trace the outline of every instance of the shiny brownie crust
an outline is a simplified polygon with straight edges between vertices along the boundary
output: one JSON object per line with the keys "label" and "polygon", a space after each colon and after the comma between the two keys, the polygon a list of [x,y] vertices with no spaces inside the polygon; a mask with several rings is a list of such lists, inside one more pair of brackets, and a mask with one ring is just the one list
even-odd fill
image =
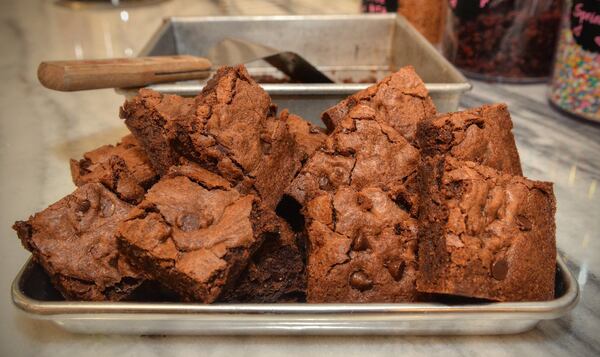
{"label": "shiny brownie crust", "polygon": [[115,236],[118,225],[131,211],[132,206],[122,201],[98,182],[83,185],[67,196],[25,221],[19,221],[13,226],[26,249],[32,252],[34,258],[49,275],[53,283],[67,300],[114,301],[127,299],[145,278],[118,252]]}
{"label": "shiny brownie crust", "polygon": [[556,205],[551,183],[528,180],[523,177],[504,174],[488,167],[472,162],[437,155],[424,159],[420,169],[420,186],[421,198],[419,222],[419,272],[417,280],[417,290],[424,292],[459,295],[499,301],[526,301],[549,300],[553,298],[556,261],[555,230],[554,218]]}
{"label": "shiny brownie crust", "polygon": [[150,276],[178,294],[183,300],[210,303],[216,301],[223,292],[232,287],[254,253],[266,239],[272,239],[278,232],[273,213],[263,208],[257,196],[243,195],[229,187],[229,182],[210,172],[198,168],[190,169],[180,169],[173,167],[170,174],[165,176],[149,190],[144,199],[120,226],[118,233],[119,249],[130,258],[131,262]]}

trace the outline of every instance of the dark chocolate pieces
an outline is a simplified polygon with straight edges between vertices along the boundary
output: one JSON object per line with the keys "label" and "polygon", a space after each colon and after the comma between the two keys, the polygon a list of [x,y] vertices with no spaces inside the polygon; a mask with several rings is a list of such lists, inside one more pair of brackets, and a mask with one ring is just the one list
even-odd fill
{"label": "dark chocolate pieces", "polygon": [[352,250],[357,251],[362,251],[366,250],[370,248],[369,240],[364,232],[359,232],[357,236],[354,239],[352,243]]}
{"label": "dark chocolate pieces", "polygon": [[494,279],[499,280],[503,280],[506,278],[508,271],[508,264],[506,260],[502,259],[500,260],[495,262],[492,266],[491,272]]}
{"label": "dark chocolate pieces", "polygon": [[373,282],[364,271],[359,270],[357,271],[356,271],[351,274],[349,282],[350,286],[361,291],[365,291],[371,289],[373,286]]}
{"label": "dark chocolate pieces", "polygon": [[395,281],[400,281],[404,275],[404,271],[406,267],[406,262],[402,260],[391,260],[393,261],[386,262],[386,264],[385,265],[389,272],[393,277]]}

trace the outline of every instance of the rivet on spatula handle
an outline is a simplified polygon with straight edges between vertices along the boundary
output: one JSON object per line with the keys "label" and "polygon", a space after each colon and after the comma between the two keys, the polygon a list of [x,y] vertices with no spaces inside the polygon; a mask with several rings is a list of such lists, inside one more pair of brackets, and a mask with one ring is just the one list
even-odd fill
{"label": "rivet on spatula handle", "polygon": [[207,78],[210,74],[211,64],[209,60],[204,58],[191,56],[157,56],[155,57],[147,57],[112,59],[86,60],[57,61],[43,62],[38,66],[38,79],[46,88],[62,91],[73,91],[106,88],[116,88],[139,87],[155,83],[174,82],[176,81]]}

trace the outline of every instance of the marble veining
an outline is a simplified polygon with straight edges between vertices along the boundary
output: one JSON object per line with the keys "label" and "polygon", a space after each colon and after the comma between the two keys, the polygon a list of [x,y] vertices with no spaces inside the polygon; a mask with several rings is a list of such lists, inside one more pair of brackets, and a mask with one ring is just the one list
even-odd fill
{"label": "marble veining", "polygon": [[273,337],[157,337],[72,335],[50,323],[32,320],[17,312],[9,300],[9,284],[29,254],[21,247],[10,226],[17,219],[21,219],[55,201],[74,189],[69,176],[68,159],[80,157],[81,153],[105,143],[114,142],[127,131],[118,118],[117,110],[123,99],[112,90],[72,93],[60,93],[46,90],[37,83],[35,70],[42,59],[116,57],[131,56],[138,52],[165,16],[208,15],[258,15],[338,13],[357,13],[359,0],[334,0],[325,2],[316,0],[173,0],[157,6],[96,11],[87,10],[75,11],[56,6],[50,1],[25,0],[0,2],[0,225],[2,258],[0,262],[0,310],[4,320],[0,327],[0,355],[48,356],[65,355],[133,355],[158,356],[178,354],[187,355],[301,356],[314,355],[419,355],[442,354],[446,356],[485,355],[557,355],[595,356],[600,355],[600,164],[600,126],[565,116],[547,105],[545,85],[497,85],[475,82],[473,90],[462,99],[461,106],[470,107],[493,102],[507,102],[514,121],[514,130],[526,176],[536,179],[554,181],[558,203],[557,222],[558,249],[581,285],[581,301],[571,314],[559,319],[544,321],[530,332],[509,336],[417,337],[388,336],[366,337],[327,337],[319,336]]}

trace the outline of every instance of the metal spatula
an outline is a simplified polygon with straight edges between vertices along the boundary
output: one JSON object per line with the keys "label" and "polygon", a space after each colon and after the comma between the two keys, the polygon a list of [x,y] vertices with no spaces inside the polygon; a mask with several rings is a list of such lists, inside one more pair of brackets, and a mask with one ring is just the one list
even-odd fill
{"label": "metal spatula", "polygon": [[288,51],[281,51],[264,45],[241,39],[226,38],[219,43],[209,51],[209,57],[213,63],[225,64],[240,63],[245,63],[260,59],[265,61],[282,72],[289,76],[292,81],[303,83],[332,83],[334,82],[330,79],[302,57],[296,53]]}
{"label": "metal spatula", "polygon": [[332,81],[320,72],[313,66],[297,54],[290,52],[281,52],[268,47],[242,40],[226,39],[209,51],[211,59],[192,56],[162,56],[114,59],[58,61],[42,62],[38,68],[38,79],[47,88],[62,91],[74,91],[105,88],[122,88],[146,86],[150,84],[207,78],[211,74],[212,63],[232,65],[263,59],[289,76],[292,80],[305,83],[332,83]]}

